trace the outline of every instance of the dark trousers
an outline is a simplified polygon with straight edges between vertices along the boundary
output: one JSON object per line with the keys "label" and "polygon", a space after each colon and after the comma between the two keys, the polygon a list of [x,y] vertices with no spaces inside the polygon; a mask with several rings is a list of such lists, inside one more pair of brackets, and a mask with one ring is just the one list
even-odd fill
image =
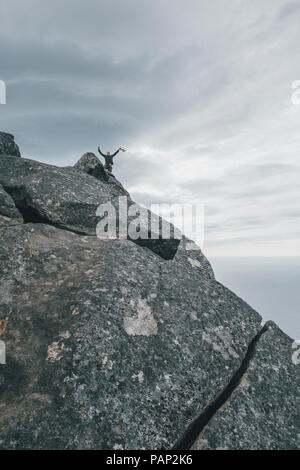
{"label": "dark trousers", "polygon": [[112,172],[112,164],[110,163],[106,163],[104,167],[107,171]]}

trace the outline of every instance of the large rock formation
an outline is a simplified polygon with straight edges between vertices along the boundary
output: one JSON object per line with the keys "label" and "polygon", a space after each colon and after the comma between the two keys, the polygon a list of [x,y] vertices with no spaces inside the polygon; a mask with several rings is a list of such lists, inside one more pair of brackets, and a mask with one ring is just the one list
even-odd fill
{"label": "large rock formation", "polygon": [[[118,210],[120,197],[125,198],[128,206],[134,205],[127,192],[116,178],[110,177],[102,179],[98,173],[98,179],[90,175],[80,166],[60,168],[25,159],[0,155],[0,183],[5,190],[13,199],[25,222],[42,222],[81,234],[96,235],[96,228],[100,218],[96,213],[99,204],[111,203]],[[179,243],[179,239],[173,238],[165,240],[161,237],[161,231],[157,231],[157,239],[135,239],[135,243],[146,246],[160,255],[168,259],[174,257]],[[139,206],[141,213],[141,231],[145,236],[150,226],[148,222],[150,217],[154,220],[156,216]]]}
{"label": "large rock formation", "polygon": [[[0,225],[0,337],[6,344],[7,362],[0,366],[0,449],[127,449],[196,448],[297,448],[297,429],[295,401],[297,396],[296,368],[291,361],[292,341],[273,325],[262,328],[260,315],[234,294],[216,281],[210,265],[200,250],[186,250],[188,241],[164,238],[156,240],[100,239],[96,236],[97,208],[101,202],[111,202],[114,208],[120,195],[132,206],[130,196],[116,179],[87,172],[86,157],[74,168],[60,168],[6,155],[0,157],[0,214],[7,218],[7,205],[16,222],[13,227],[9,221]],[[147,221],[155,216],[146,210],[141,221],[141,231],[147,232]]]}

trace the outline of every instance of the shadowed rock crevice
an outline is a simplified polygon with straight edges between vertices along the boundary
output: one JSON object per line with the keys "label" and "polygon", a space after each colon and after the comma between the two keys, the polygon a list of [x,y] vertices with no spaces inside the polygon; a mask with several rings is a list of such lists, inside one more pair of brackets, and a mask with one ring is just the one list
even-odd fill
{"label": "shadowed rock crevice", "polygon": [[[96,236],[85,230],[77,230],[77,229],[54,221],[43,215],[37,208],[32,205],[31,199],[24,186],[3,186],[3,190],[12,198],[16,207],[22,216],[25,224],[32,223],[40,223],[56,227],[57,228],[85,236]],[[162,225],[161,226],[162,220],[160,221],[159,230],[160,234],[158,239],[151,239],[151,231],[147,231],[144,238],[133,239],[128,235],[127,239],[142,247],[147,248],[162,258],[162,259],[169,260],[173,259],[177,251],[181,239],[174,238],[174,229],[170,228],[170,239],[165,239],[161,237]],[[147,223],[151,226],[151,216],[153,216],[149,210]],[[134,204],[131,200],[129,204]],[[119,216],[117,212],[118,219],[119,221]],[[139,229],[142,233],[142,228]]]}
{"label": "shadowed rock crevice", "polygon": [[40,223],[52,226],[54,227],[81,235],[87,236],[87,234],[81,232],[71,228],[66,227],[63,225],[52,221],[48,218],[44,216],[34,207],[30,206],[29,198],[24,187],[7,187],[3,186],[4,191],[11,197],[14,202],[16,207],[22,216],[25,224],[40,224]]}
{"label": "shadowed rock crevice", "polygon": [[38,210],[30,206],[27,200],[27,196],[25,188],[19,187],[3,187],[7,194],[10,195],[14,202],[16,207],[22,215],[25,223],[45,223],[49,225],[55,225],[45,217],[42,217]]}
{"label": "shadowed rock crevice", "polygon": [[10,227],[14,225],[17,225],[24,222],[21,214],[15,205],[13,200],[9,194],[5,190],[0,183],[0,229]]}
{"label": "shadowed rock crevice", "polygon": [[203,430],[223,405],[227,402],[234,391],[239,385],[242,379],[247,372],[250,362],[254,355],[256,346],[262,335],[268,331],[268,324],[267,322],[255,337],[254,337],[249,346],[246,354],[239,368],[235,373],[226,387],[223,391],[188,427],[181,438],[177,442],[173,448],[175,450],[189,450]]}

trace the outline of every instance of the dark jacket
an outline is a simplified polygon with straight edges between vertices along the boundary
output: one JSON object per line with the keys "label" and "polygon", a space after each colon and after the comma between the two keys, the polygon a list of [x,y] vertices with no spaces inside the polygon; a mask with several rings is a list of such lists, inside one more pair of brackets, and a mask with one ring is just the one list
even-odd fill
{"label": "dark jacket", "polygon": [[119,150],[118,150],[113,154],[111,155],[103,154],[99,148],[98,151],[102,156],[103,156],[105,160],[105,164],[107,165],[108,164],[113,164],[113,157],[114,157],[118,154]]}

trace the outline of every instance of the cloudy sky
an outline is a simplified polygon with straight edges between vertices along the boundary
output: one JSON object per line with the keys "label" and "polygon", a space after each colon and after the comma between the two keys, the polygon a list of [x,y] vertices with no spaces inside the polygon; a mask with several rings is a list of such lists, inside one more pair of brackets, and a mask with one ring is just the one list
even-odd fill
{"label": "cloudy sky", "polygon": [[53,0],[47,3],[34,0],[0,0],[0,79],[7,83],[7,105],[0,105],[0,129],[13,133],[24,157],[59,165],[72,165],[86,151],[96,151],[97,144],[112,152],[121,145],[128,151],[116,157],[115,173],[136,201],[147,205],[154,203],[197,203],[205,205],[205,235],[204,252],[209,256],[300,256],[300,106],[291,103],[292,83],[300,78],[299,44],[300,36],[300,1],[278,0],[120,0]]}

